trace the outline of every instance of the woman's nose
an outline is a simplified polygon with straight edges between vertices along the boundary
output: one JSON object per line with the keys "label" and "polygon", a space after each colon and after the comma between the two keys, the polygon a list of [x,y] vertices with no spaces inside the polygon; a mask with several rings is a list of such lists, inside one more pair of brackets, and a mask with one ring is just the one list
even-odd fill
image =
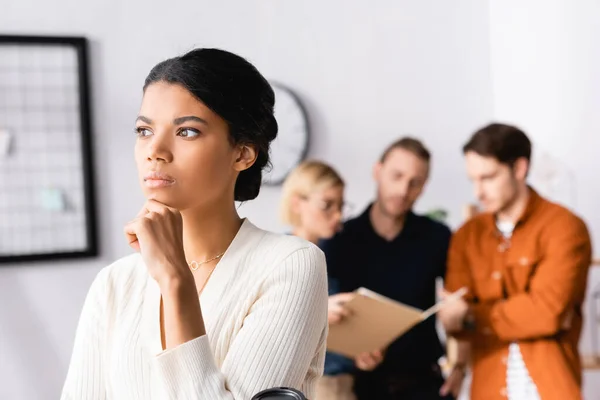
{"label": "woman's nose", "polygon": [[148,161],[154,161],[171,162],[173,157],[168,140],[163,136],[154,134],[150,141],[148,148],[147,157]]}

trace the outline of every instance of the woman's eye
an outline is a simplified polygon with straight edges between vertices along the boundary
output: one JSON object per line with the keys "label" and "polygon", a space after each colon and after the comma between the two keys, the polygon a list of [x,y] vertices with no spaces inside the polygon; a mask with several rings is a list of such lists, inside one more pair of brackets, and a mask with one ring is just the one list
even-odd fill
{"label": "woman's eye", "polygon": [[326,211],[328,211],[332,209],[334,205],[335,204],[331,201],[323,201],[323,209]]}
{"label": "woman's eye", "polygon": [[140,127],[141,128],[136,128],[136,135],[139,137],[146,137],[151,135],[152,133],[149,129]]}
{"label": "woman's eye", "polygon": [[185,128],[180,130],[179,129],[178,136],[179,136],[187,138],[192,138],[196,137],[200,135],[200,133],[198,130],[189,128]]}

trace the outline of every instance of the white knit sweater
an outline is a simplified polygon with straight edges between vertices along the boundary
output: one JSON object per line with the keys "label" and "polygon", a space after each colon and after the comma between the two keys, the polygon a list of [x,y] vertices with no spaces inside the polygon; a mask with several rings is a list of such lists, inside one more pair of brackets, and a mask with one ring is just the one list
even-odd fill
{"label": "white knit sweater", "polygon": [[322,252],[312,244],[292,236],[279,235],[260,230],[246,219],[227,251],[216,267],[200,298],[207,334],[170,350],[162,351],[159,320],[160,292],[158,284],[149,276],[141,257],[137,254],[123,258],[101,271],[90,288],[79,322],[71,361],[61,400],[157,400],[170,399],[191,400],[248,399],[265,388],[281,386],[295,387],[312,399],[316,380],[322,374],[327,332],[327,287],[325,261]]}

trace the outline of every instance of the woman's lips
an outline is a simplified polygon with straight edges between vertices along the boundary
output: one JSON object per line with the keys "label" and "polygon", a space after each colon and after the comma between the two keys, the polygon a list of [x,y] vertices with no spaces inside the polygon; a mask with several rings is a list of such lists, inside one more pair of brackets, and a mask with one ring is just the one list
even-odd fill
{"label": "woman's lips", "polygon": [[166,187],[171,186],[176,182],[174,181],[159,179],[148,179],[144,181],[147,188],[162,188]]}
{"label": "woman's lips", "polygon": [[168,175],[157,171],[152,171],[145,176],[144,179],[145,186],[149,188],[162,188],[166,187],[171,186],[175,183],[175,179]]}

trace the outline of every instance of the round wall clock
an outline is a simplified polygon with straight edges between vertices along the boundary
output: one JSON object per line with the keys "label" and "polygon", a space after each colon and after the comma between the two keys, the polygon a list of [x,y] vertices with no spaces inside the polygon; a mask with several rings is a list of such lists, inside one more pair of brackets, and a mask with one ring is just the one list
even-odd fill
{"label": "round wall clock", "polygon": [[275,94],[275,103],[274,112],[278,125],[278,133],[277,137],[271,144],[271,157],[272,169],[266,172],[263,180],[266,185],[280,185],[286,177],[306,156],[308,148],[309,138],[309,128],[307,115],[304,107],[297,96],[292,90],[281,84],[270,82]]}

